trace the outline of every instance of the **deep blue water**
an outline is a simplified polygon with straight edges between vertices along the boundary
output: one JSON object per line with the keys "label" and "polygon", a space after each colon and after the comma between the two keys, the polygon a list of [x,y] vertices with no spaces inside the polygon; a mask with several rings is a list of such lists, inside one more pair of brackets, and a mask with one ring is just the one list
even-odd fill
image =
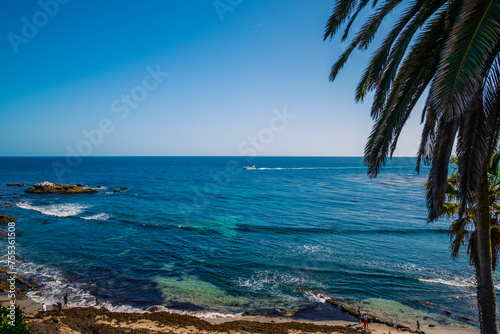
{"label": "deep blue water", "polygon": [[[292,315],[298,318],[325,319],[338,316],[334,309],[323,302],[325,297],[339,297],[391,318],[396,316],[450,324],[456,322],[469,323],[459,317],[476,319],[474,273],[463,254],[458,261],[451,261],[446,221],[426,225],[425,188],[427,169],[419,175],[415,173],[415,159],[395,158],[377,179],[368,179],[362,158],[259,157],[252,161],[258,170],[244,171],[241,167],[249,164],[246,157],[88,157],[58,179],[52,163],[66,164],[65,158],[0,158],[0,199],[17,205],[13,208],[2,208],[1,213],[17,217],[17,251],[23,262],[19,269],[36,278],[39,284],[29,295],[36,300],[53,303],[69,292],[72,305],[93,305],[98,302],[116,310],[145,309],[154,305],[162,305],[169,309],[193,311],[201,315],[213,312],[232,314],[248,311]],[[98,194],[72,195],[24,195],[25,188],[6,187],[7,182],[37,183],[41,181],[82,183],[94,188],[101,186]],[[121,187],[131,188],[118,193],[112,191]],[[3,238],[0,247],[6,250],[6,242]]]}

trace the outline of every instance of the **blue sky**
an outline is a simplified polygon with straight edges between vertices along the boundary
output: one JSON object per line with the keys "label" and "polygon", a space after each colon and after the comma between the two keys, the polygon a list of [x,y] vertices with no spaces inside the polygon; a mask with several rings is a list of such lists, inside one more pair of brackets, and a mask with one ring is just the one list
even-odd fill
{"label": "blue sky", "polygon": [[[330,68],[345,46],[336,39],[330,42],[322,40],[325,23],[333,7],[332,0],[290,0],[268,1],[233,0],[165,1],[116,1],[42,0],[10,2],[2,5],[0,55],[3,68],[0,92],[0,126],[0,156],[63,156],[72,151],[82,155],[102,156],[113,155],[244,155],[254,148],[257,155],[265,156],[361,156],[372,125],[369,99],[361,104],[354,103],[354,88],[371,52],[356,52],[333,84],[327,80]],[[396,156],[414,156],[421,130],[415,115],[402,134]],[[392,16],[382,26],[382,32],[388,30]]]}

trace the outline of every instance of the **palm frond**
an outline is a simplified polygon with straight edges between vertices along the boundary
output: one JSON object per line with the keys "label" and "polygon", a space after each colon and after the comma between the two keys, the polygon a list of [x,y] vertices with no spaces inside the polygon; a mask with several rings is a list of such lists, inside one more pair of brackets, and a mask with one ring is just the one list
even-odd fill
{"label": "palm frond", "polygon": [[452,258],[458,258],[461,246],[465,245],[469,239],[469,235],[470,233],[468,229],[468,225],[470,225],[470,221],[466,219],[457,219],[450,225],[448,233],[450,237],[450,247],[452,251]]}
{"label": "palm frond", "polygon": [[460,19],[453,29],[452,36],[446,44],[443,55],[443,63],[436,75],[437,79],[431,90],[436,109],[445,110],[450,118],[456,118],[465,112],[482,87],[482,81],[496,56],[495,51],[498,47],[500,38],[500,2],[492,0],[486,1],[467,1],[461,13]]}
{"label": "palm frond", "polygon": [[327,22],[324,35],[324,40],[328,39],[328,38],[332,39],[335,34],[354,8],[359,0],[338,0],[335,6],[332,14]]}
{"label": "palm frond", "polygon": [[[396,40],[408,24],[411,26],[421,26],[426,19],[422,20],[423,15],[420,12],[422,12],[422,7],[434,7],[433,4],[438,3],[443,4],[446,0],[419,0],[413,2],[408,9],[399,19],[381,45],[374,54],[359,83],[356,89],[356,101],[363,100],[367,93],[371,90],[375,88],[375,83],[379,82],[384,72],[383,68],[387,67],[388,59],[391,53],[391,50]],[[419,19],[415,19],[415,15],[419,14]],[[372,117],[378,116],[372,112]],[[410,36],[407,32],[405,35]]]}
{"label": "palm frond", "polygon": [[[438,51],[442,49],[442,37],[447,35],[444,26],[444,10],[437,14],[436,13],[442,6],[447,1],[443,0],[437,1],[427,1],[427,4],[417,13],[400,34],[393,47],[383,69],[378,76],[376,81],[371,85],[377,88],[373,99],[371,115],[377,115],[383,108],[388,94],[394,82],[394,78],[400,69],[400,65],[415,34],[429,19],[432,19],[429,25],[433,27],[437,21],[442,21],[442,30],[438,31],[435,29],[427,29],[425,34],[432,34],[440,43],[436,43],[436,41],[432,41],[434,46],[438,47]],[[416,42],[415,45],[419,45],[423,42]],[[436,14],[435,20],[430,18]],[[429,53],[435,53],[435,49]]]}
{"label": "palm frond", "polygon": [[409,54],[398,72],[395,82],[383,112],[376,124],[368,140],[365,150],[365,162],[369,166],[369,175],[374,176],[386,162],[388,156],[392,156],[398,141],[401,131],[409,117],[416,103],[430,82],[437,67],[439,62],[439,42],[445,37],[445,33],[443,29],[444,23],[444,11],[439,19],[429,22],[426,28]]}
{"label": "palm frond", "polygon": [[[429,212],[428,221],[431,221],[439,217],[442,213],[446,190],[447,180],[449,161],[455,138],[458,128],[457,122],[445,120],[442,116],[437,120],[438,124],[435,137],[434,137],[432,157],[432,164],[428,179],[427,194],[427,205]],[[439,137],[439,140],[434,139]]]}
{"label": "palm frond", "polygon": [[458,139],[456,148],[460,163],[459,165],[460,185],[460,196],[461,208],[459,214],[462,217],[465,209],[471,209],[476,199],[475,195],[477,191],[477,187],[482,176],[482,169],[484,164],[487,164],[487,156],[488,146],[487,139],[489,131],[489,124],[487,116],[483,107],[481,95],[479,95],[475,103],[471,104],[470,109],[466,111],[462,120],[458,133]]}
{"label": "palm frond", "polygon": [[[494,155],[498,148],[500,133],[500,57],[498,53],[490,68],[484,85],[484,93],[483,95],[484,107],[489,116],[491,126],[488,151],[488,157],[494,156],[500,158],[499,154]],[[494,166],[498,166],[498,162],[491,165]]]}
{"label": "palm frond", "polygon": [[352,25],[356,19],[358,15],[364,7],[368,4],[369,0],[361,0],[356,10],[349,20],[348,24],[347,24],[345,30],[344,28],[344,33],[341,39],[341,42],[344,42],[347,38],[350,31]]}
{"label": "palm frond", "polygon": [[[369,18],[362,28],[355,37],[345,52],[341,55],[333,66],[329,77],[330,81],[334,81],[339,72],[344,66],[353,50],[357,47],[361,49],[367,48],[377,31],[384,17],[392,11],[402,0],[394,0],[390,1],[387,1],[385,5]],[[334,30],[330,26],[330,21],[332,20],[336,22],[337,18],[331,19],[335,14],[335,10],[327,24],[327,33],[325,33],[325,39],[329,36],[333,37],[334,36],[329,32]]]}

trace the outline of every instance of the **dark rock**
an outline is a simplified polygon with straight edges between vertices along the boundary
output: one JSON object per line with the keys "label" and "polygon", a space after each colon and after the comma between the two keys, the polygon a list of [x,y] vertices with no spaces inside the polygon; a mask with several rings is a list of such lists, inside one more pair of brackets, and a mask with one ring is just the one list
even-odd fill
{"label": "dark rock", "polygon": [[330,298],[326,300],[326,302],[336,307],[338,307],[342,305],[341,302],[342,301],[336,300]]}
{"label": "dark rock", "polygon": [[18,219],[8,216],[4,215],[0,215],[0,223],[4,223],[13,222],[17,220]]}
{"label": "dark rock", "polygon": [[8,282],[2,282],[4,281],[0,282],[0,291],[6,293],[10,291],[10,283]]}
{"label": "dark rock", "polygon": [[119,189],[123,190],[128,190],[131,188],[125,187],[123,187]]}
{"label": "dark rock", "polygon": [[121,189],[117,189],[113,190],[113,192],[118,193],[122,191]]}
{"label": "dark rock", "polygon": [[11,186],[20,187],[28,186],[28,184],[24,183],[7,183],[7,186]]}
{"label": "dark rock", "polygon": [[45,194],[49,193],[54,194],[74,194],[93,193],[97,193],[98,191],[94,189],[88,188],[82,188],[76,185],[58,184],[47,182],[43,182],[37,183],[32,187],[29,188],[25,191],[26,193]]}
{"label": "dark rock", "polygon": [[21,278],[16,275],[14,275],[15,281],[17,283],[21,285],[25,285],[27,284],[27,280],[26,282],[25,280]]}
{"label": "dark rock", "polygon": [[103,186],[99,185],[98,184],[97,188],[105,188]]}
{"label": "dark rock", "polygon": [[5,202],[0,204],[0,208],[9,208],[13,207],[13,204],[12,204],[8,202]]}
{"label": "dark rock", "polygon": [[86,185],[79,183],[75,184],[79,187],[88,187]]}

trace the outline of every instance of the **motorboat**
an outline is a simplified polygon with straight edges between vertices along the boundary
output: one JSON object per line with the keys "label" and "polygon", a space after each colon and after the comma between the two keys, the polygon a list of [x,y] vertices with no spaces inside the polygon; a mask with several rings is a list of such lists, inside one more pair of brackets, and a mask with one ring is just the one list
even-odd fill
{"label": "motorboat", "polygon": [[254,170],[256,169],[255,165],[251,165],[243,167],[243,169],[248,170]]}

